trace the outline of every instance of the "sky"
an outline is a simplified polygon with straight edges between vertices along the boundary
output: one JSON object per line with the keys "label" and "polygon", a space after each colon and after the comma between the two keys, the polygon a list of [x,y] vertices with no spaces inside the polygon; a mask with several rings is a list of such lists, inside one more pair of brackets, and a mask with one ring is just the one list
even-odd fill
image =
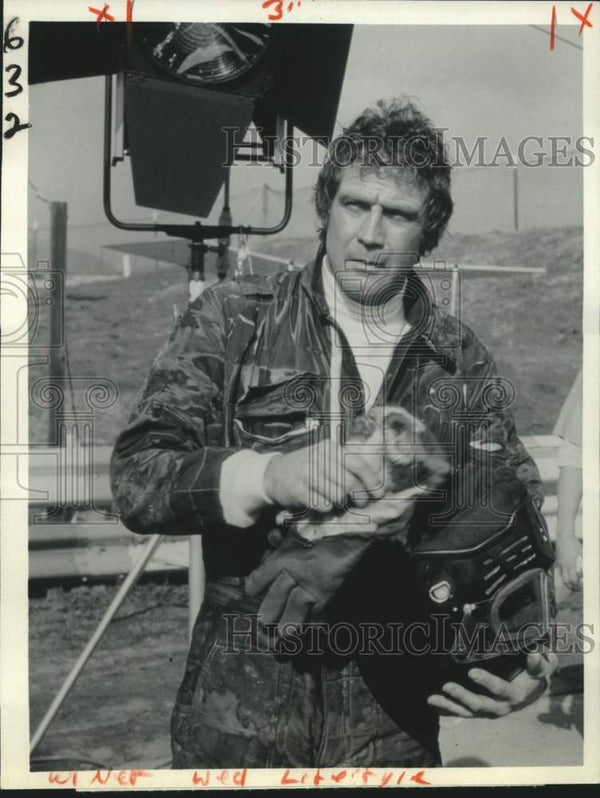
{"label": "sky", "polygon": [[[503,135],[514,149],[524,136],[579,136],[585,133],[582,126],[582,52],[559,41],[552,52],[546,34],[529,26],[398,26],[355,26],[338,113],[337,130],[378,98],[410,94],[438,127],[449,128],[447,136],[462,136],[470,146],[478,136],[488,136],[493,148]],[[107,236],[120,241],[120,234],[105,221],[101,198],[104,101],[104,78],[91,78],[30,86],[30,178],[41,196],[69,202],[69,221],[72,228],[84,226],[106,227]],[[455,170],[454,190],[459,199],[455,224],[465,230],[510,226],[510,182],[487,168],[474,175],[472,170]],[[581,169],[547,169],[547,179],[534,174],[525,175],[531,186],[530,224],[581,224]],[[151,221],[153,211],[133,206],[128,165],[118,165],[114,179],[115,207],[123,218]],[[274,188],[282,188],[281,176],[272,167],[237,167],[232,177],[232,196],[269,183]],[[47,223],[47,207],[32,194],[29,222],[35,221],[42,229]],[[317,169],[302,165],[295,170],[294,181],[298,188],[314,185]],[[500,190],[503,194],[501,219],[491,203],[488,218],[483,214],[481,196],[494,197]],[[557,33],[576,42],[576,28],[557,28]],[[161,220],[174,218],[161,211]]]}

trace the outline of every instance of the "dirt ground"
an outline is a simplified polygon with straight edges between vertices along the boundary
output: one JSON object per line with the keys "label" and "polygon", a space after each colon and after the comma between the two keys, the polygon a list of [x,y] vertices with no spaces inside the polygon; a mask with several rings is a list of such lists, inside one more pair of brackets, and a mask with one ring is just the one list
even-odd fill
{"label": "dirt ground", "polygon": [[[34,755],[34,759],[65,757],[91,767],[96,764],[106,768],[134,767],[157,768],[170,762],[169,723],[175,694],[183,673],[187,648],[187,586],[145,584],[135,587],[108,629]],[[115,594],[115,586],[93,586],[64,591],[60,588],[51,589],[45,598],[30,601],[30,714],[32,731],[36,727]]]}
{"label": "dirt ground", "polygon": [[[149,584],[137,585],[115,619],[35,752],[31,769],[45,770],[141,767],[147,769],[170,767],[169,726],[172,705],[184,669],[187,650],[187,585]],[[582,656],[563,655],[560,672],[553,678],[550,692],[535,705],[498,721],[443,719],[442,750],[447,766],[576,764],[582,760]],[[116,587],[107,585],[50,590],[45,597],[30,600],[30,720],[33,732],[114,595]],[[558,620],[567,623],[581,622],[581,593],[563,594],[559,604]]]}

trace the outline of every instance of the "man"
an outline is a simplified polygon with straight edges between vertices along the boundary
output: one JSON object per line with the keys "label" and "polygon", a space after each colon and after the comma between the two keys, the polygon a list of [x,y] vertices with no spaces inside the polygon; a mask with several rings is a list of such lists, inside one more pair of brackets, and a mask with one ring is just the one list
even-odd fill
{"label": "man", "polygon": [[[411,566],[399,542],[374,539],[356,554],[359,537],[339,536],[346,548],[338,557],[329,538],[304,551],[291,539],[272,534],[284,512],[330,513],[338,508],[376,507],[383,490],[381,465],[373,454],[350,446],[356,420],[373,407],[402,407],[449,450],[454,471],[479,462],[482,452],[523,481],[537,501],[542,501],[538,471],[518,439],[509,413],[497,408],[482,413],[485,389],[495,378],[495,365],[472,331],[436,307],[412,266],[435,247],[451,216],[450,172],[439,135],[411,102],[382,102],[359,117],[331,147],[316,186],[316,208],[323,226],[316,260],[301,271],[223,283],[209,288],[191,305],[155,363],[129,425],[117,441],[112,466],[113,489],[125,523],[134,531],[203,535],[207,587],[172,721],[174,767],[431,766],[439,764],[438,713],[500,716],[540,695],[552,666],[539,655],[529,655],[526,669],[510,683],[479,668],[472,672],[473,691],[454,683],[434,692],[423,658],[398,652],[392,657],[368,651],[348,656],[303,646],[292,654],[259,651],[252,635],[241,645],[239,631],[261,606],[265,584],[255,576],[275,561],[282,577],[317,578],[328,618],[392,622],[415,617]],[[461,444],[456,434],[456,411],[473,407],[478,420]],[[396,501],[400,528],[408,523],[417,498],[410,493]],[[449,385],[460,406],[443,398]]]}

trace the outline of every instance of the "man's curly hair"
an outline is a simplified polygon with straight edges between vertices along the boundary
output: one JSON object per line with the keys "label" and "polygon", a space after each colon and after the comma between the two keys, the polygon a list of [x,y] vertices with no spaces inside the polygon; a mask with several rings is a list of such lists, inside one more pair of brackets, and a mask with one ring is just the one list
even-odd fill
{"label": "man's curly hair", "polygon": [[441,132],[435,129],[429,119],[409,100],[395,98],[389,101],[379,100],[374,107],[366,109],[343,133],[331,142],[315,188],[316,211],[323,227],[319,230],[320,242],[324,243],[331,204],[337,192],[341,179],[341,169],[356,163],[372,169],[386,165],[398,166],[429,191],[424,211],[423,233],[420,254],[425,256],[436,247],[452,215],[453,205],[450,193],[450,167],[443,143]]}

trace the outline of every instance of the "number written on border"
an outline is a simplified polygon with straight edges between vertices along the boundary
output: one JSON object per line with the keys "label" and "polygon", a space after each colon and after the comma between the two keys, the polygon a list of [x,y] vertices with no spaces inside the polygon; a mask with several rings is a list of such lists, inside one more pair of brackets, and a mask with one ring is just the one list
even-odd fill
{"label": "number written on border", "polygon": [[20,20],[17,16],[8,22],[4,33],[3,48],[3,52],[6,53],[10,50],[15,50],[19,49],[23,46],[24,42],[22,37],[15,35],[11,35],[11,29],[14,24]]}
{"label": "number written on border", "polygon": [[19,118],[17,114],[10,112],[5,117],[5,121],[13,123],[13,126],[4,132],[4,138],[9,139],[13,137],[16,133],[26,129],[32,127],[31,123],[21,123]]}
{"label": "number written on border", "polygon": [[16,96],[23,91],[23,86],[19,82],[19,80],[22,70],[20,66],[16,64],[11,64],[6,67],[4,71],[7,72],[14,69],[14,74],[10,76],[8,82],[10,86],[14,87],[13,91],[4,92],[4,96],[8,98]]}
{"label": "number written on border", "polygon": [[[15,63],[7,65],[4,70],[9,76],[8,83],[12,90],[4,91],[4,97],[11,98],[18,96],[23,90],[23,86],[19,81],[22,71],[21,66]],[[18,17],[13,17],[8,23],[4,31],[3,42],[3,52],[6,53],[20,49],[24,44],[24,39],[20,36],[12,33],[12,29],[19,19]],[[4,116],[5,121],[12,125],[4,131],[3,138],[10,139],[17,133],[33,126],[26,122],[22,123],[19,116],[13,112],[9,112]]]}

